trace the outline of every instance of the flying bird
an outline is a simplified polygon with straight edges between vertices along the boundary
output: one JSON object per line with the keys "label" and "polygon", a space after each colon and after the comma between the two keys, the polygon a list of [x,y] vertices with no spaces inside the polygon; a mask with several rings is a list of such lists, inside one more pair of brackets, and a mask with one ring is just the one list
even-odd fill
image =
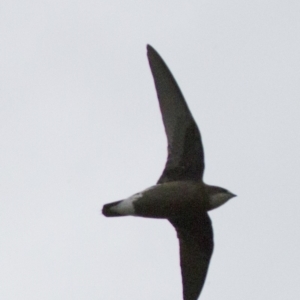
{"label": "flying bird", "polygon": [[180,261],[184,300],[194,300],[198,299],[204,284],[213,250],[213,231],[211,221],[207,212],[223,204],[236,195],[223,188],[203,183],[204,163],[204,152],[200,133],[181,91],[169,69],[163,60],[153,47],[147,44],[147,55],[153,77],[168,143],[168,155],[166,164],[161,176],[156,184],[123,200],[105,204],[102,211],[106,217],[129,216],[135,216],[151,218],[161,218],[169,220],[175,228],[179,240],[180,254]]}

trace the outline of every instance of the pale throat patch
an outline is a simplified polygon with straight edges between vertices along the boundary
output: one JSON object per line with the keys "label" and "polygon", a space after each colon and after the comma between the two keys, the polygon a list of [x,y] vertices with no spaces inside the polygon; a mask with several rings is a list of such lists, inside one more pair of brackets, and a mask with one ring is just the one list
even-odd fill
{"label": "pale throat patch", "polygon": [[232,199],[232,195],[231,195],[227,193],[218,193],[211,196],[210,197],[209,202],[210,210],[213,209],[214,209],[222,205],[227,202],[231,197]]}

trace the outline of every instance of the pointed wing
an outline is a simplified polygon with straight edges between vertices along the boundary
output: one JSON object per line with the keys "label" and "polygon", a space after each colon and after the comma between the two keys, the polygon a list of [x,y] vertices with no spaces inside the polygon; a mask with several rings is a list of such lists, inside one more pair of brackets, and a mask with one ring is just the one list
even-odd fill
{"label": "pointed wing", "polygon": [[184,300],[194,300],[198,299],[204,284],[208,269],[210,260],[213,250],[213,232],[210,218],[206,212],[205,212],[195,217],[184,217],[169,220],[176,229],[180,245],[180,262],[181,268]]}
{"label": "pointed wing", "polygon": [[204,168],[204,155],[200,132],[191,114],[183,96],[175,80],[167,66],[158,53],[148,44],[147,49],[148,58],[154,80],[158,98],[168,142],[168,157],[166,165],[158,183],[181,180],[197,180],[202,179]]}

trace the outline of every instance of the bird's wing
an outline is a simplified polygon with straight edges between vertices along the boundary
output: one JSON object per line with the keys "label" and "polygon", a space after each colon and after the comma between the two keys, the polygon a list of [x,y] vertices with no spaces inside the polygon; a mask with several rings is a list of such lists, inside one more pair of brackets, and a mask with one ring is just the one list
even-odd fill
{"label": "bird's wing", "polygon": [[156,89],[163,120],[168,142],[168,157],[166,165],[158,183],[181,180],[197,180],[202,179],[204,168],[204,155],[200,132],[191,114],[179,87],[167,66],[155,49],[148,45],[147,48],[147,53]]}
{"label": "bird's wing", "polygon": [[213,231],[210,218],[206,212],[204,212],[194,217],[191,216],[171,219],[169,220],[176,229],[180,245],[180,262],[181,268],[184,300],[196,300],[199,296],[204,284],[208,269],[210,260],[213,250]]}

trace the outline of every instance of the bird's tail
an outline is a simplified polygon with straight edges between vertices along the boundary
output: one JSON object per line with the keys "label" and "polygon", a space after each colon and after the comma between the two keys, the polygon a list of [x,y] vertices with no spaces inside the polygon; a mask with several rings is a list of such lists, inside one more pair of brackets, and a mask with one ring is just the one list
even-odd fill
{"label": "bird's tail", "polygon": [[122,215],[110,209],[121,202],[122,200],[119,201],[116,201],[111,203],[105,204],[102,209],[102,212],[104,216],[109,217],[115,217],[122,216]]}

